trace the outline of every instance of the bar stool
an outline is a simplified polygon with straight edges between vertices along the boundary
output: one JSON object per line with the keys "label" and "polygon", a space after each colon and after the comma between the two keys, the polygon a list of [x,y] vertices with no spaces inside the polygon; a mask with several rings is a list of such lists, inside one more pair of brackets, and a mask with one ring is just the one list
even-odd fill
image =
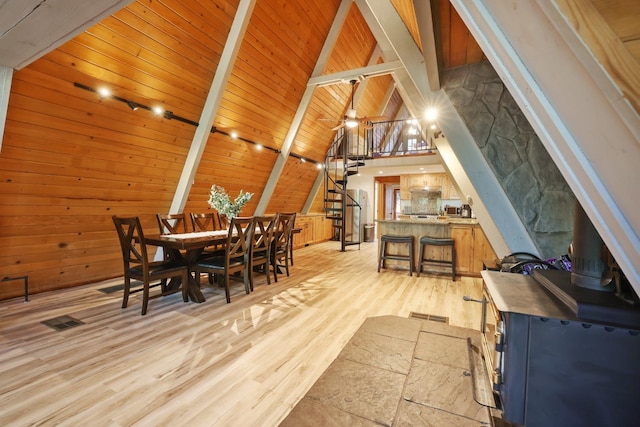
{"label": "bar stool", "polygon": [[[390,260],[405,261],[409,262],[409,272],[411,277],[414,266],[414,236],[383,235],[380,237],[380,247],[378,263],[378,272],[380,272],[381,265],[384,268],[384,260]],[[387,243],[406,244],[408,245],[408,255],[396,254],[387,254]]]}
{"label": "bar stool", "polygon": [[[452,272],[452,281],[455,281],[456,272],[455,269],[455,265],[456,259],[454,239],[446,238],[434,238],[426,236],[422,236],[419,241],[420,244],[419,255],[417,270],[417,276],[419,277],[424,264],[436,263],[437,264],[447,264],[451,266]],[[441,259],[434,259],[430,258],[424,259],[425,248],[429,246],[450,247],[451,249],[451,260]]]}

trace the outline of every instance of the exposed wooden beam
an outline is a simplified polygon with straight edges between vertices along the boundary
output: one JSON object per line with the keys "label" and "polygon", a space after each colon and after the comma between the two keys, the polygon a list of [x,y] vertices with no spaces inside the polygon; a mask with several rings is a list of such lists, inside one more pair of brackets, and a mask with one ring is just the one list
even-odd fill
{"label": "exposed wooden beam", "polygon": [[486,0],[475,2],[452,0],[453,4],[529,121],[622,270],[636,291],[640,294],[640,215],[635,198],[640,157],[640,117],[573,28],[559,10],[553,0],[540,0],[536,2],[516,1],[513,7],[505,8],[503,2],[498,0]]}
{"label": "exposed wooden beam", "polygon": [[[380,39],[387,39],[391,45],[397,56],[410,76],[420,95],[425,96],[430,92],[429,84],[422,59],[423,55],[393,5],[389,0],[354,0],[367,22],[380,45]],[[378,28],[382,29],[383,35],[376,30]],[[372,16],[378,24],[371,21]]]}
{"label": "exposed wooden beam", "polygon": [[430,89],[433,91],[440,89],[439,70],[437,56],[437,48],[433,23],[433,19],[431,5],[432,0],[413,0],[413,3],[416,16],[422,49],[422,52]]}
{"label": "exposed wooden beam", "polygon": [[[309,105],[316,87],[315,85],[307,85],[284,141],[281,151],[277,158],[255,212],[258,215],[263,214],[267,207],[291,151],[292,146]],[[335,17],[313,71],[312,78],[321,74],[329,57],[343,25],[348,13],[352,0],[342,0]]]}
{"label": "exposed wooden beam", "polygon": [[0,66],[0,150],[1,150],[7,114],[9,97],[11,89],[11,85],[13,73],[13,69],[5,66]]}
{"label": "exposed wooden beam", "polygon": [[230,75],[252,14],[256,0],[241,0],[235,16],[213,80],[196,130],[183,169],[169,212],[182,212],[184,208],[199,164],[206,146],[215,117],[224,93],[224,89]]}
{"label": "exposed wooden beam", "polygon": [[374,64],[359,68],[331,74],[312,77],[308,82],[308,86],[322,87],[340,83],[350,82],[352,80],[361,80],[364,78],[389,74],[403,67],[402,63],[398,60],[394,61],[377,64]]}

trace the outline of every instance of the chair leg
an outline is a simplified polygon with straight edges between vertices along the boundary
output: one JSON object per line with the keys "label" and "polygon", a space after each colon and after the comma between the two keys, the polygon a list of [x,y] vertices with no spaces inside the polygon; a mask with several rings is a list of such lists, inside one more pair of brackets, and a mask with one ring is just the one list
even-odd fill
{"label": "chair leg", "polygon": [[273,270],[274,276],[274,280],[277,284],[278,280],[277,274],[278,266],[277,257],[276,259],[275,255],[272,259],[271,263]]}
{"label": "chair leg", "polygon": [[381,266],[383,263],[383,256],[385,251],[386,243],[385,241],[381,241],[380,246],[378,261],[378,266],[377,271],[379,274]]}
{"label": "chair leg", "polygon": [[414,248],[413,243],[409,243],[409,266],[410,276],[412,276],[413,271],[415,262],[414,257]]}
{"label": "chair leg", "polygon": [[243,274],[243,280],[246,294],[250,294],[251,291],[253,291],[252,274],[251,267],[251,263],[247,263],[244,267]]}
{"label": "chair leg", "polygon": [[130,278],[127,276],[125,276],[124,283],[124,288],[123,299],[122,308],[126,308],[128,304],[128,299],[130,292]]}
{"label": "chair leg", "polygon": [[141,314],[146,315],[149,298],[149,292],[150,292],[148,279],[144,281],[143,289],[143,293],[142,310]]}
{"label": "chair leg", "polygon": [[229,274],[227,270],[225,270],[224,277],[224,284],[225,288],[226,302],[229,303],[230,303],[230,290],[229,285],[230,279]]}
{"label": "chair leg", "polygon": [[424,255],[424,245],[420,243],[419,256],[417,264],[417,277],[420,277],[420,275],[422,271],[422,262]]}
{"label": "chair leg", "polygon": [[455,246],[452,246],[452,281],[455,281],[456,279],[456,257]]}

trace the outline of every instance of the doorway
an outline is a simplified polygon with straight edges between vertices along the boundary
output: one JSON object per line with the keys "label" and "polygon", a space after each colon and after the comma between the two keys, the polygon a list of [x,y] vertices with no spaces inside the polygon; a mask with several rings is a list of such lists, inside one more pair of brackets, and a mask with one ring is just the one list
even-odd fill
{"label": "doorway", "polygon": [[375,177],[375,198],[374,203],[375,207],[374,212],[374,220],[393,220],[398,218],[398,214],[400,211],[400,176],[387,176],[383,177]]}

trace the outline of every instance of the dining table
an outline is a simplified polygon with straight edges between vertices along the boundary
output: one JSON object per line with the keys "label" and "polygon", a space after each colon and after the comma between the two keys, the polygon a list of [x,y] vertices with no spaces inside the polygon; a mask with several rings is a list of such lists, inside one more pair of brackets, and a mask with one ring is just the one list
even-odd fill
{"label": "dining table", "polygon": [[[192,274],[192,266],[197,262],[203,251],[206,247],[218,245],[226,245],[228,230],[223,230],[151,235],[144,236],[147,244],[161,247],[168,253],[173,260],[183,263],[189,268],[189,273],[188,294],[191,301],[200,303],[206,300],[201,290],[198,282]],[[178,288],[180,285],[180,279],[175,278],[167,285],[172,289]]]}

